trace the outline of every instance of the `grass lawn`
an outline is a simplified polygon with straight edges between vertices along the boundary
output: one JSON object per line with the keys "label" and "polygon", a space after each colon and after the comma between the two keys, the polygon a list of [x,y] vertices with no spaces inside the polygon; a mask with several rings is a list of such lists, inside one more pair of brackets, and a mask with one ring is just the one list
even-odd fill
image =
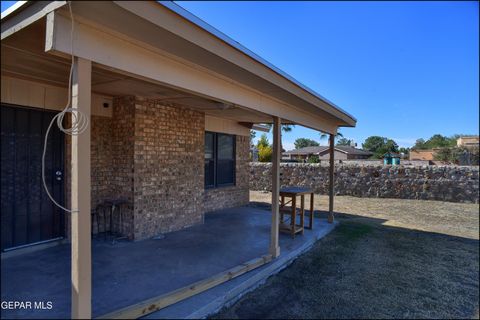
{"label": "grass lawn", "polygon": [[[300,257],[290,266],[278,274],[268,279],[266,283],[254,291],[246,295],[233,305],[220,311],[212,318],[479,318],[479,204],[458,204],[432,201],[360,198],[346,197],[335,197],[335,211],[340,224],[331,234],[317,243],[311,250]],[[251,192],[252,204],[267,207],[270,200],[270,194]],[[316,209],[320,209],[319,215],[325,218],[328,198],[324,196],[316,196]]]}

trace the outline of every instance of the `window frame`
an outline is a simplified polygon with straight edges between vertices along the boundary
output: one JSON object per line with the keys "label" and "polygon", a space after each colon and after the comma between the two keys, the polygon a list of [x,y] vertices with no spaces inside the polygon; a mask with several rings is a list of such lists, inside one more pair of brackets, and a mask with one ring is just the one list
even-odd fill
{"label": "window frame", "polygon": [[[213,138],[213,160],[207,160],[209,161],[213,161],[213,185],[207,185],[206,169],[204,172],[204,189],[213,189],[227,187],[236,186],[236,135],[224,133],[208,131],[205,131],[205,135],[208,134],[212,134]],[[233,159],[229,161],[233,161],[233,181],[226,183],[218,183],[218,136],[223,135],[228,136],[232,138],[232,143]],[[204,144],[204,169],[205,167],[205,148]]]}

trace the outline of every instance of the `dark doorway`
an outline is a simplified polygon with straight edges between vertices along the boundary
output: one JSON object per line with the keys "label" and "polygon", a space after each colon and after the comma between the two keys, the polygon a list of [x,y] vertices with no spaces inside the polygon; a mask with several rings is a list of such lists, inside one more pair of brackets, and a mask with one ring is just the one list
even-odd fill
{"label": "dark doorway", "polygon": [[[49,124],[56,113],[51,111],[4,105],[1,104],[1,111],[1,251],[5,250],[64,237],[64,213],[51,202],[42,186],[42,172],[41,163],[43,147],[44,135]],[[64,155],[65,143],[63,134],[54,123],[49,136],[45,162],[46,167],[45,174],[47,184],[52,195],[60,204],[64,204]]]}

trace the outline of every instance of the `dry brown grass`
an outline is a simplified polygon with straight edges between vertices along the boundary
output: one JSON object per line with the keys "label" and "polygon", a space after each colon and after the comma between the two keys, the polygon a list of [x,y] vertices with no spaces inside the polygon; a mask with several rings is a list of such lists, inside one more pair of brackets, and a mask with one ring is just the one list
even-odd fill
{"label": "dry brown grass", "polygon": [[[367,198],[360,198],[348,196],[335,196],[334,210],[340,218],[345,214],[357,217],[364,217],[382,219],[386,220],[384,225],[396,226],[410,229],[434,232],[450,235],[475,239],[479,239],[479,204],[456,203],[436,201],[422,200]],[[250,191],[250,202],[269,205],[271,198],[271,194],[257,191]],[[320,195],[315,195],[315,208],[319,213],[321,217],[326,217],[325,212],[328,208],[328,196]],[[306,197],[306,203],[309,204],[309,197]]]}
{"label": "dry brown grass", "polygon": [[[442,202],[388,199],[367,199],[348,197],[336,197],[335,208],[340,225],[328,236],[317,243],[310,251],[299,258],[289,267],[280,273],[268,279],[265,285],[245,296],[232,306],[221,311],[215,318],[478,318],[479,280],[479,220],[478,205],[446,203]],[[268,206],[270,195],[254,191],[250,198],[259,205]],[[325,210],[327,206],[327,197],[317,196],[315,208]],[[326,212],[318,212],[322,217]]]}

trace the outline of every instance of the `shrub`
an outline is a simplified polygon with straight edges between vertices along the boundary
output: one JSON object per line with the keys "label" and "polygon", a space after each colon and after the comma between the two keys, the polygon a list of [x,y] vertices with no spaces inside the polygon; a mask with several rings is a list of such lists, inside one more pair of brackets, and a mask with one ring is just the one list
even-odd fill
{"label": "shrub", "polygon": [[309,157],[307,161],[309,163],[320,163],[320,160],[318,156],[317,155],[313,155]]}
{"label": "shrub", "polygon": [[479,148],[468,148],[450,147],[452,148],[444,147],[446,148],[441,148],[434,153],[434,159],[437,160],[456,164],[465,165],[479,165]]}
{"label": "shrub", "polygon": [[261,162],[271,162],[272,158],[272,148],[271,146],[267,146],[259,145],[258,148],[258,161]]}

